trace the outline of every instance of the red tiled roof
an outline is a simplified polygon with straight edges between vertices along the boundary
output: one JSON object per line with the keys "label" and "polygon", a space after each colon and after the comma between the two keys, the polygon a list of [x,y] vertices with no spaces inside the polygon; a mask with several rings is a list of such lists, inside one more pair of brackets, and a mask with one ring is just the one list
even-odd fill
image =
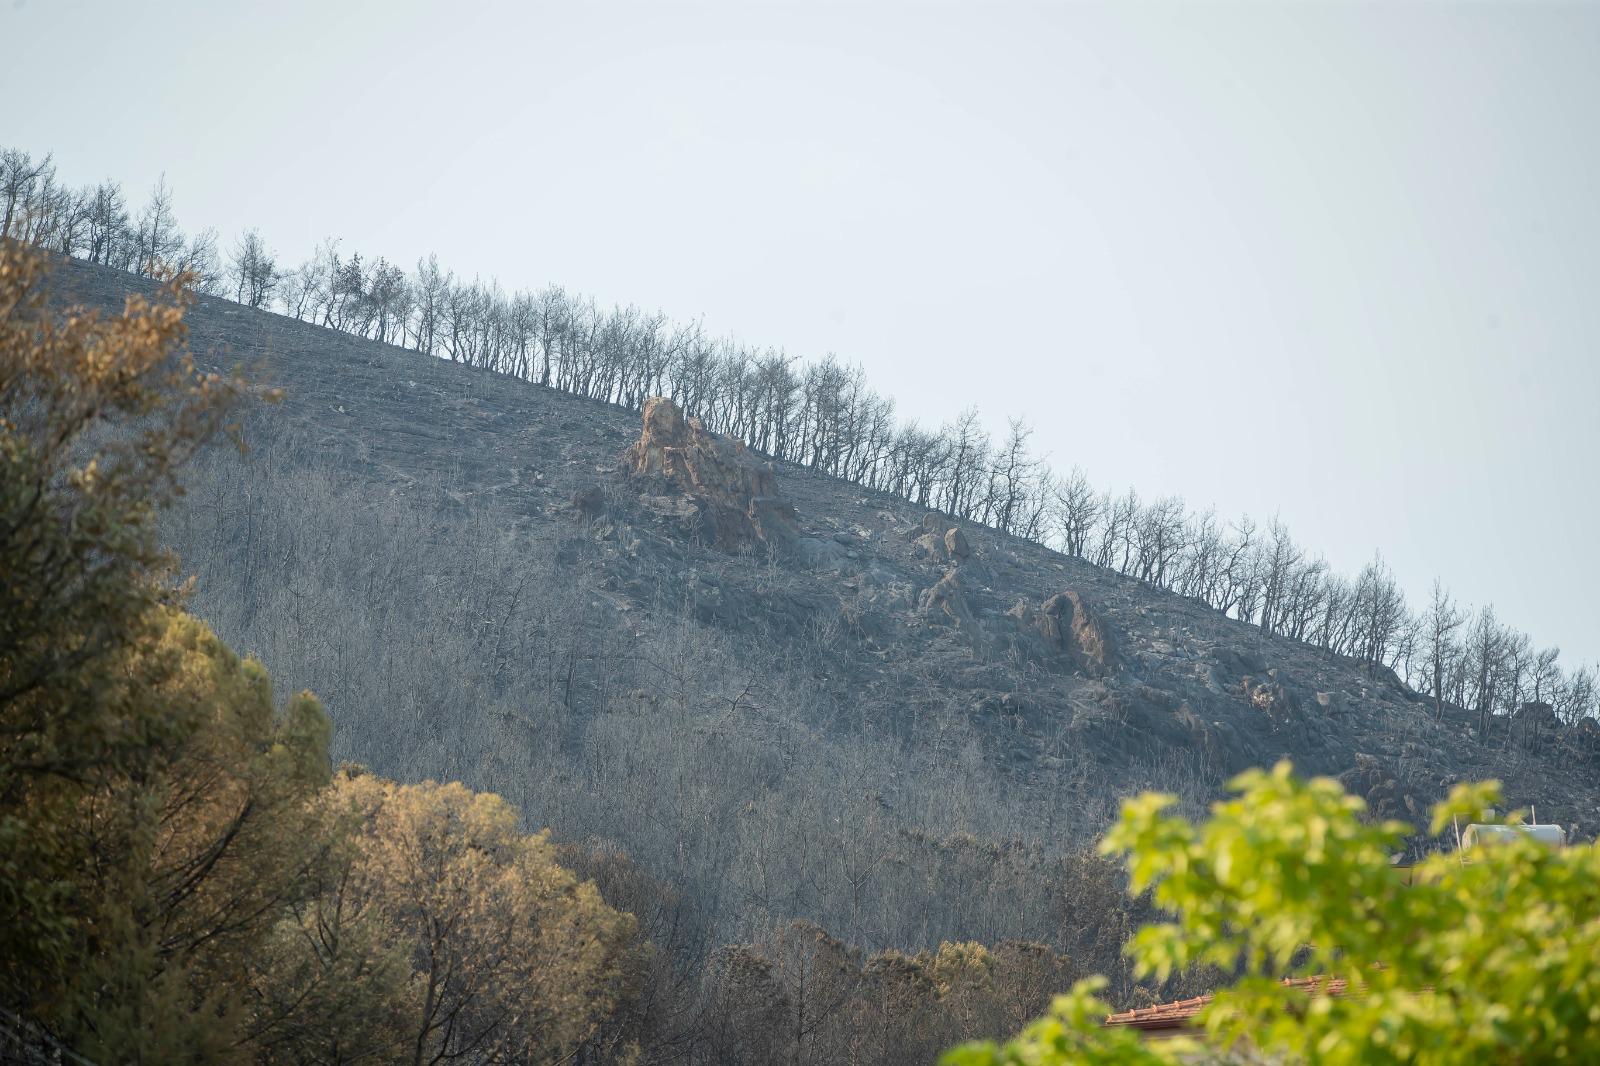
{"label": "red tiled roof", "polygon": [[[1215,997],[1207,995],[1111,1014],[1101,1023],[1106,1026],[1125,1026],[1149,1032],[1159,1032],[1188,1028],[1201,1010]],[[1328,979],[1321,974],[1307,977],[1283,979],[1283,986],[1304,991],[1309,995],[1322,994],[1330,996],[1343,996],[1346,992],[1346,981],[1341,978]]]}
{"label": "red tiled roof", "polygon": [[1127,1026],[1143,1030],[1158,1030],[1184,1028],[1214,998],[1209,994],[1198,997],[1129,1010],[1107,1016],[1102,1024],[1106,1026]]}

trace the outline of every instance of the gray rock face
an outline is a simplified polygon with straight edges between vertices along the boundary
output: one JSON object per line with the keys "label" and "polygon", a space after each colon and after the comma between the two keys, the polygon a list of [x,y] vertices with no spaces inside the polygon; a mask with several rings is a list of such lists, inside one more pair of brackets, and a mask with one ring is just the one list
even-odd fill
{"label": "gray rock face", "polygon": [[672,399],[657,397],[645,401],[641,437],[624,455],[627,470],[638,481],[663,481],[678,489],[696,506],[703,538],[720,549],[735,550],[757,543],[775,546],[790,546],[799,532],[793,505],[777,496],[776,480],[771,464],[757,458],[742,442],[706,431],[696,418],[686,418]]}
{"label": "gray rock face", "polygon": [[1552,704],[1542,701],[1529,701],[1521,704],[1514,715],[1515,719],[1521,726],[1553,730],[1560,725]]}
{"label": "gray rock face", "polygon": [[1050,597],[1037,609],[1022,603],[1018,604],[1007,613],[1023,629],[1037,635],[1041,639],[1048,654],[1061,657],[1088,678],[1101,678],[1110,675],[1114,668],[1110,638],[1107,630],[1081,595],[1072,589]]}
{"label": "gray rock face", "polygon": [[913,541],[913,547],[918,556],[940,564],[946,563],[950,560],[943,536],[933,532],[924,532]]}
{"label": "gray rock face", "polygon": [[923,591],[919,598],[919,606],[923,616],[931,616],[972,632],[976,624],[971,610],[964,595],[958,573],[954,568],[947,572],[931,587]]}
{"label": "gray rock face", "polygon": [[1262,712],[1268,719],[1277,724],[1284,724],[1290,721],[1298,708],[1298,703],[1281,682],[1272,677],[1262,679],[1246,676],[1241,683],[1241,691],[1250,704]]}
{"label": "gray rock face", "polygon": [[947,557],[953,563],[958,565],[972,556],[972,549],[966,537],[959,528],[951,528],[944,534],[943,541]]}
{"label": "gray rock face", "polygon": [[958,527],[943,528],[945,524],[941,516],[929,515],[924,518],[922,525],[913,531],[912,547],[917,556],[940,565],[958,567],[972,558],[974,553],[969,540]]}

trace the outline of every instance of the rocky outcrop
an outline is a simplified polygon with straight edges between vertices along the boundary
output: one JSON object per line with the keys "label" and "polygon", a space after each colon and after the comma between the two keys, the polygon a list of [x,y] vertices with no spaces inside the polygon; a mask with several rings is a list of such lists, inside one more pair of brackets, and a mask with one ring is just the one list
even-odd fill
{"label": "rocky outcrop", "polygon": [[1514,717],[1519,728],[1555,732],[1560,723],[1552,705],[1543,701],[1528,701],[1521,704],[1515,712]]}
{"label": "rocky outcrop", "polygon": [[959,528],[950,526],[947,519],[935,512],[925,515],[920,525],[912,530],[910,534],[916,554],[940,564],[958,567],[972,557],[973,551],[969,540]]}
{"label": "rocky outcrop", "polygon": [[1296,694],[1277,677],[1277,671],[1271,670],[1265,678],[1246,676],[1241,680],[1241,692],[1250,704],[1265,714],[1276,724],[1286,724],[1300,707]]}
{"label": "rocky outcrop", "polygon": [[799,533],[794,507],[786,501],[774,496],[757,496],[751,498],[745,510],[745,517],[756,540],[773,545],[790,543]]}
{"label": "rocky outcrop", "polygon": [[958,566],[972,556],[972,549],[966,537],[959,528],[951,528],[945,533],[943,538],[946,554],[951,563]]}
{"label": "rocky outcrop", "polygon": [[1008,614],[1024,629],[1039,637],[1048,653],[1064,658],[1090,679],[1107,677],[1114,668],[1112,644],[1107,630],[1088,603],[1075,590],[1068,590],[1049,598],[1036,608],[1020,602]]}
{"label": "rocky outcrop", "polygon": [[1600,722],[1592,718],[1584,718],[1577,723],[1567,741],[1568,750],[1585,762],[1591,764],[1600,763]]}
{"label": "rocky outcrop", "polygon": [[956,571],[950,570],[935,585],[922,591],[919,597],[919,608],[924,615],[943,615],[944,619],[959,626],[971,622],[971,612],[965,601]]}
{"label": "rocky outcrop", "polygon": [[936,532],[928,531],[920,534],[913,539],[913,549],[918,557],[929,559],[935,562],[942,563],[947,561],[942,540]]}
{"label": "rocky outcrop", "polygon": [[665,483],[678,490],[683,498],[674,509],[691,522],[699,538],[727,551],[759,544],[775,547],[789,546],[799,537],[794,507],[777,496],[775,475],[770,464],[755,456],[742,441],[707,431],[696,418],[685,418],[675,402],[662,396],[645,402],[641,437],[624,455],[624,466],[631,477]]}
{"label": "rocky outcrop", "polygon": [[1413,823],[1426,819],[1426,810],[1437,797],[1437,790],[1425,787],[1399,773],[1389,761],[1366,753],[1354,752],[1354,765],[1338,775],[1339,782],[1347,791],[1366,800],[1371,815],[1384,819],[1395,819]]}
{"label": "rocky outcrop", "polygon": [[971,633],[975,631],[975,619],[963,593],[958,572],[952,568],[935,585],[923,591],[919,598],[919,606],[923,615],[952,624]]}

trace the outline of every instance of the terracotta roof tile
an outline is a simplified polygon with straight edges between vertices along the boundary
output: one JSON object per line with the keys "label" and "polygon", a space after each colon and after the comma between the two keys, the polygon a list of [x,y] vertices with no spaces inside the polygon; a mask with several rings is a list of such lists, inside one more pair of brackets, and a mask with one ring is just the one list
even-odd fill
{"label": "terracotta roof tile", "polygon": [[[1106,1026],[1125,1026],[1148,1031],[1172,1030],[1189,1027],[1196,1015],[1215,998],[1208,994],[1201,996],[1110,1014],[1102,1024]],[[1323,974],[1305,977],[1284,979],[1282,983],[1287,987],[1302,990],[1309,994],[1322,994],[1338,997],[1346,994],[1346,981],[1341,978],[1327,978]]]}

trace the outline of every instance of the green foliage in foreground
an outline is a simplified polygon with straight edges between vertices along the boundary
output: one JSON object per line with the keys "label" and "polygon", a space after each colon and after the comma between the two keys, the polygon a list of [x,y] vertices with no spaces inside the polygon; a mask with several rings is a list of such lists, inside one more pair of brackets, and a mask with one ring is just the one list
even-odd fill
{"label": "green foliage in foreground", "polygon": [[633,991],[623,967],[635,957],[633,921],[562,867],[544,835],[523,833],[507,803],[456,784],[396,785],[357,771],[329,774],[329,719],[308,692],[278,704],[262,664],[236,656],[204,623],[184,613],[155,534],[155,511],[177,493],[181,463],[219,429],[243,383],[200,373],[186,354],[181,277],[155,302],[131,296],[121,316],[53,309],[45,298],[46,258],[0,239],[0,1061],[90,1061],[121,1064],[280,1066],[404,1062],[591,1062],[616,1051],[599,1027]]}
{"label": "green foliage in foreground", "polygon": [[[1439,853],[1425,862],[1413,887],[1406,887],[1388,866],[1410,827],[1362,820],[1364,804],[1330,779],[1300,780],[1283,762],[1271,772],[1249,771],[1230,783],[1238,798],[1216,804],[1209,820],[1197,825],[1172,813],[1173,797],[1150,793],[1128,800],[1102,848],[1126,859],[1133,893],[1149,890],[1174,920],[1142,929],[1127,946],[1139,974],[1161,979],[1190,966],[1209,964],[1242,975],[1203,1012],[1204,1044],[1180,1040],[1145,1043],[1132,1031],[1100,1027],[1108,1006],[1096,998],[1100,983],[1082,982],[1005,1047],[974,1043],[947,1054],[946,1066],[1048,1066],[1059,1063],[1169,1063],[1233,1057],[1316,1063],[1594,1062],[1600,1054],[1600,851],[1593,845],[1554,850],[1522,838],[1462,856]],[[1431,833],[1442,834],[1456,817],[1470,821],[1500,798],[1497,783],[1458,786],[1433,812]],[[1352,995],[1314,997],[1280,983],[1279,976],[1317,974],[1347,979]]]}

